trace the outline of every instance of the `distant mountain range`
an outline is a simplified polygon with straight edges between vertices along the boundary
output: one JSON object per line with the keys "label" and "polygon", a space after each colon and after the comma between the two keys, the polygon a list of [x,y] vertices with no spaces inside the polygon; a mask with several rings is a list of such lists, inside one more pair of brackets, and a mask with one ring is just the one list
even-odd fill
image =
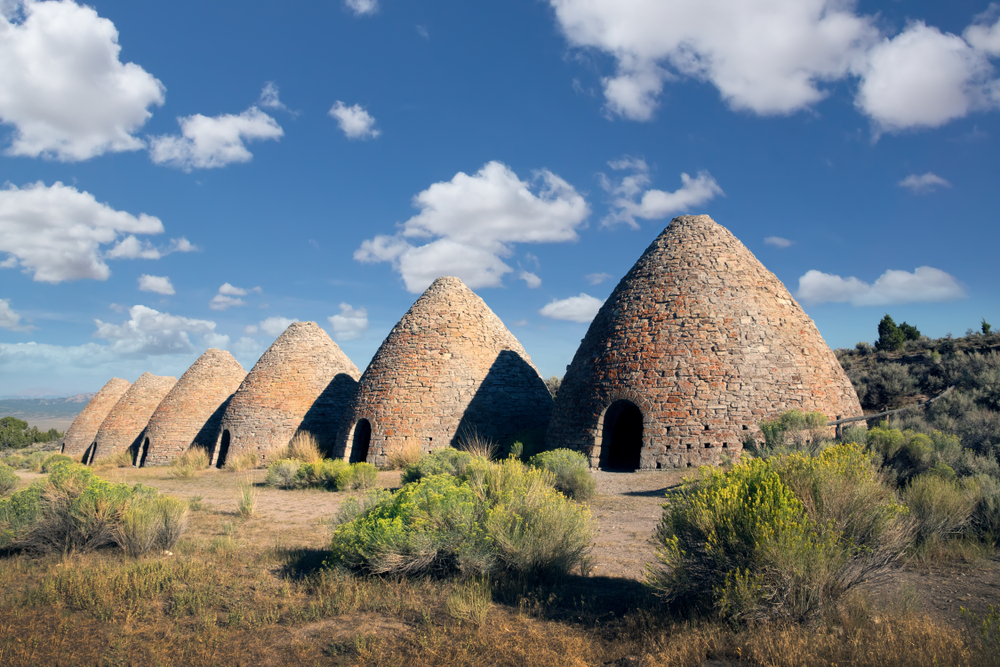
{"label": "distant mountain range", "polygon": [[69,397],[57,398],[11,399],[0,399],[0,417],[12,416],[44,429],[53,428],[63,431],[82,410],[95,394],[90,392]]}

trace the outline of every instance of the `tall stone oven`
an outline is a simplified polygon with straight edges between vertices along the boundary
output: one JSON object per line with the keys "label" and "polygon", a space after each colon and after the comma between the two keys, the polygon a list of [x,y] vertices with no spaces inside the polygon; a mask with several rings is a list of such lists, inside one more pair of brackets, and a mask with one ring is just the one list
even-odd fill
{"label": "tall stone oven", "polygon": [[389,454],[409,446],[425,451],[453,446],[464,438],[477,435],[503,447],[518,437],[542,437],[552,412],[552,399],[526,351],[488,306],[457,277],[440,277],[429,287],[391,331],[362,375],[357,392],[346,411],[338,437],[336,455],[352,461],[368,461],[377,465],[386,464]]}
{"label": "tall stone oven", "polygon": [[132,383],[120,378],[111,378],[87,404],[74,420],[64,436],[61,452],[66,455],[74,457],[81,455],[90,448],[102,423],[111,410],[129,388]]}
{"label": "tall stone oven", "polygon": [[315,437],[322,451],[331,453],[343,410],[356,389],[360,371],[316,322],[297,322],[290,325],[261,357],[237,389],[225,409],[216,445],[212,453],[213,464],[221,468],[227,459],[246,451],[255,451],[258,461],[266,461],[271,453],[286,446],[298,431],[307,431]]}
{"label": "tall stone oven", "polygon": [[212,348],[204,353],[181,377],[158,406],[145,429],[136,462],[137,466],[169,465],[179,456],[193,446],[200,446],[210,452],[216,441],[225,405],[248,374],[229,352]]}
{"label": "tall stone oven", "polygon": [[562,381],[547,438],[548,447],[571,447],[588,455],[593,466],[634,469],[678,468],[716,462],[721,452],[739,453],[745,436],[757,433],[759,422],[791,409],[822,412],[831,419],[863,414],[855,390],[814,324],[775,275],[769,272],[737,238],[706,215],[676,217],[651,245],[615,289],[595,317]]}
{"label": "tall stone oven", "polygon": [[125,451],[137,452],[141,435],[154,411],[176,382],[176,378],[171,376],[156,376],[148,372],[141,375],[122,396],[103,421],[90,448],[85,454],[84,463],[91,463],[98,459],[115,455]]}

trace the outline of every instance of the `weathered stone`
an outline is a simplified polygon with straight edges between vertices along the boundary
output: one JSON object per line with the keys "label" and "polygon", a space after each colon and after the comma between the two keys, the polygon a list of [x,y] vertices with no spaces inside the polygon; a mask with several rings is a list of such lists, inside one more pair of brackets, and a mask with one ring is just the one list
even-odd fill
{"label": "weathered stone", "polygon": [[716,462],[721,452],[740,453],[744,436],[757,434],[759,421],[792,409],[822,412],[831,419],[863,414],[851,383],[813,323],[784,286],[727,230],[705,215],[675,217],[617,286],[593,321],[562,381],[547,439],[548,447],[569,447],[588,454],[593,466],[655,468],[694,466]]}
{"label": "weathered stone", "polygon": [[111,410],[131,386],[131,382],[118,378],[111,378],[88,403],[76,417],[64,436],[61,453],[74,457],[83,454],[93,443],[100,426]]}
{"label": "weathered stone", "polygon": [[307,431],[315,437],[321,449],[327,453],[331,451],[344,409],[356,388],[360,371],[316,322],[297,322],[290,325],[262,356],[240,385],[225,408],[217,443],[212,452],[213,464],[222,466],[226,459],[247,451],[254,451],[260,461],[265,461],[271,452],[286,446],[298,431]]}
{"label": "weathered stone", "polygon": [[138,465],[152,466],[167,465],[193,446],[202,446],[207,452],[211,450],[217,439],[224,406],[246,377],[246,371],[229,352],[212,348],[208,350],[185,372],[158,406],[149,421],[144,434]]}
{"label": "weathered stone", "polygon": [[376,353],[360,380],[357,392],[344,415],[337,439],[336,455],[350,460],[364,460],[384,466],[390,453],[412,446],[424,451],[456,445],[459,438],[474,434],[505,447],[517,436],[543,435],[553,406],[549,392],[522,346],[487,305],[456,277],[437,278],[396,325]]}
{"label": "weathered stone", "polygon": [[103,421],[95,437],[92,450],[85,454],[85,461],[89,463],[128,450],[137,451],[141,436],[150,418],[159,404],[176,382],[176,378],[169,376],[155,376],[148,372],[139,377],[122,396]]}

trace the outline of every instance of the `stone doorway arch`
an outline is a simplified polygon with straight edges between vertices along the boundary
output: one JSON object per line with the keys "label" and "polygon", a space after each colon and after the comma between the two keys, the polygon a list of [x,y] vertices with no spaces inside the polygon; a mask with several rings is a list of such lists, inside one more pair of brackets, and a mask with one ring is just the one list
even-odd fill
{"label": "stone doorway arch", "polygon": [[224,467],[230,446],[231,437],[229,429],[223,430],[219,446],[219,450],[216,462],[216,467],[220,469]]}
{"label": "stone doorway arch", "polygon": [[641,454],[643,443],[643,414],[639,407],[629,400],[620,399],[610,404],[604,413],[601,435],[600,467],[606,469],[635,470],[640,468]]}
{"label": "stone doorway arch", "polygon": [[368,456],[372,430],[370,420],[362,418],[356,424],[352,430],[351,441],[351,447],[349,457],[349,463],[361,462],[365,462]]}

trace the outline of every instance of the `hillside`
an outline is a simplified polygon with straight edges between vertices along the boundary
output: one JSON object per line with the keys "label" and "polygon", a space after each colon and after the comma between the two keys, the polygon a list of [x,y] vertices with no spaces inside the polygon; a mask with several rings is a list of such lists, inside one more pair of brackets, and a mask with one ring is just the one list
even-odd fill
{"label": "hillside", "polygon": [[54,428],[60,431],[65,431],[90,400],[96,394],[88,393],[62,398],[20,399],[0,399],[0,417],[13,416],[43,430]]}
{"label": "hillside", "polygon": [[941,393],[951,385],[956,389],[924,410],[908,411],[892,417],[894,425],[921,431],[940,430],[960,435],[963,445],[984,454],[1000,451],[1000,334],[970,333],[960,338],[947,337],[932,339],[923,336],[916,340],[906,341],[899,351],[877,351],[869,343],[860,343],[853,349],[837,349],[835,353],[855,387],[863,408],[869,413],[920,403]]}

